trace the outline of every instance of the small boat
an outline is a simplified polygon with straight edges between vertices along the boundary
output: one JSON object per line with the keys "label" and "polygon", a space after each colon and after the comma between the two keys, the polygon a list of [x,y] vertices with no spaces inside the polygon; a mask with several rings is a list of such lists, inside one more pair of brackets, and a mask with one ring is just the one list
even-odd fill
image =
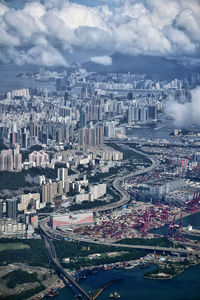
{"label": "small boat", "polygon": [[135,265],[132,265],[124,267],[124,269],[131,269],[135,267]]}
{"label": "small boat", "polygon": [[78,299],[82,299],[82,298],[81,294],[79,294],[77,295],[76,293],[75,298]]}
{"label": "small boat", "polygon": [[150,263],[142,263],[139,265],[140,269],[147,269],[150,265]]}
{"label": "small boat", "polygon": [[59,295],[59,292],[53,289],[51,291],[45,295],[45,297],[49,298],[53,298]]}
{"label": "small boat", "polygon": [[110,293],[109,298],[117,299],[120,298],[120,294],[115,291],[114,293]]}

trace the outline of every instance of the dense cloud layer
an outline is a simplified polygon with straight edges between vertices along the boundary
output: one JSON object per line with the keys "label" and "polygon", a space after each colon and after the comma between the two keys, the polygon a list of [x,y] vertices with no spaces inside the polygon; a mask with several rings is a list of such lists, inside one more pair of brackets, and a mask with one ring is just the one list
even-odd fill
{"label": "dense cloud layer", "polygon": [[96,57],[91,57],[90,60],[91,61],[95,63],[107,66],[112,65],[112,57],[106,56],[94,56]]}
{"label": "dense cloud layer", "polygon": [[193,124],[195,124],[200,125],[200,87],[196,87],[198,88],[192,90],[191,93],[191,100],[190,102],[180,103],[174,100],[167,104],[167,113],[174,118],[175,124],[178,126]]}
{"label": "dense cloud layer", "polygon": [[28,2],[21,10],[10,9],[6,5],[0,4],[0,60],[5,62],[30,63],[34,63],[40,65],[67,65],[66,59],[68,54],[77,51],[97,51],[102,53],[102,56],[117,52],[131,54],[135,55],[139,54],[163,56],[186,60],[199,63],[200,37],[200,0],[128,0],[124,1],[118,0],[111,0],[118,4],[114,6],[101,5],[94,7],[89,7],[70,2],[66,0],[45,0],[43,5],[40,1]]}

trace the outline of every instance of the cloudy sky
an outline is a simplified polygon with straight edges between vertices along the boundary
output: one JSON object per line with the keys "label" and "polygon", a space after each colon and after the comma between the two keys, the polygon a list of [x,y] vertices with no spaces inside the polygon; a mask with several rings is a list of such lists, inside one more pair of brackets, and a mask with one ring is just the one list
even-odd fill
{"label": "cloudy sky", "polygon": [[200,64],[200,0],[101,0],[82,0],[77,1],[59,0],[28,1],[22,0],[8,0],[8,4],[0,2],[0,62],[22,64],[27,63],[46,66],[54,66],[58,65],[67,66],[69,62],[74,59],[81,60],[91,60],[100,64],[108,65],[113,63],[110,55],[117,52],[134,55],[138,54],[167,57],[193,64]]}

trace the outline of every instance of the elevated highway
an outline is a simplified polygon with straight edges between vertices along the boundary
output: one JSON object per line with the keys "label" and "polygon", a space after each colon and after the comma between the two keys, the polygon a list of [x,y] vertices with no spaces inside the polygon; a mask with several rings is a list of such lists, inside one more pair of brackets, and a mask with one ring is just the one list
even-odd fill
{"label": "elevated highway", "polygon": [[96,208],[90,209],[90,211],[97,212],[109,211],[110,210],[116,209],[126,204],[130,201],[130,196],[123,186],[122,183],[129,178],[131,178],[142,175],[143,174],[148,173],[156,169],[159,165],[159,160],[154,158],[151,156],[136,149],[132,148],[129,146],[125,144],[114,143],[117,145],[122,148],[122,149],[131,151],[141,155],[145,157],[151,161],[151,166],[136,171],[120,177],[116,175],[117,176],[114,180],[112,184],[114,189],[120,193],[121,197],[120,201],[119,201],[109,204],[102,206],[100,206]]}
{"label": "elevated highway", "polygon": [[[125,248],[137,249],[144,250],[148,250],[154,252],[154,251],[159,252],[165,252],[178,253],[187,255],[188,254],[199,255],[199,251],[194,251],[191,249],[178,248],[166,247],[153,246],[143,245],[133,245],[114,243],[110,243],[107,241],[96,241],[91,239],[87,239],[83,237],[77,236],[76,234],[64,232],[59,231],[48,226],[46,222],[41,223],[41,220],[40,222],[40,227],[45,234],[50,237],[54,239],[63,239],[68,238],[74,241],[87,243],[99,245],[109,246]],[[191,247],[191,244],[186,245]],[[195,246],[197,249],[196,245]]]}

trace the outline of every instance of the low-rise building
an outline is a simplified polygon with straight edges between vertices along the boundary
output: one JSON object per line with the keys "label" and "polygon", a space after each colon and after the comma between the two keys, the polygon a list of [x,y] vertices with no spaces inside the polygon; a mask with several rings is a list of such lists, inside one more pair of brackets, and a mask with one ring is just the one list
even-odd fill
{"label": "low-rise building", "polygon": [[91,212],[84,212],[82,213],[77,213],[59,214],[55,214],[50,217],[51,226],[54,228],[60,227],[61,228],[69,227],[74,226],[90,224],[93,224],[93,213]]}
{"label": "low-rise building", "polygon": [[40,194],[38,193],[31,193],[27,194],[21,195],[19,197],[18,210],[21,211],[26,210],[28,207],[30,203],[34,209],[39,209],[40,207]]}

